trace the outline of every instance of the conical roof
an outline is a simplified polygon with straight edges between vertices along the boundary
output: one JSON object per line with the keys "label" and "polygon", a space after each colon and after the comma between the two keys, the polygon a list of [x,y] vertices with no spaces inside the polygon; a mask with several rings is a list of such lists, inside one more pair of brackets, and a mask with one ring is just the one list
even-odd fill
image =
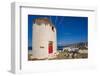
{"label": "conical roof", "polygon": [[52,22],[47,18],[36,18],[34,21],[34,23],[38,24],[45,23],[43,24],[48,24],[52,25]]}

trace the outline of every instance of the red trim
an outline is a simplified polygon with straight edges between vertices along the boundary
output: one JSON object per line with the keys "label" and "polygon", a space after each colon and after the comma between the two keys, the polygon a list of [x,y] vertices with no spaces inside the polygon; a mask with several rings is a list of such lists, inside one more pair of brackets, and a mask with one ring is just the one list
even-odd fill
{"label": "red trim", "polygon": [[49,55],[51,53],[53,53],[53,44],[51,43],[49,43],[48,47],[48,51]]}

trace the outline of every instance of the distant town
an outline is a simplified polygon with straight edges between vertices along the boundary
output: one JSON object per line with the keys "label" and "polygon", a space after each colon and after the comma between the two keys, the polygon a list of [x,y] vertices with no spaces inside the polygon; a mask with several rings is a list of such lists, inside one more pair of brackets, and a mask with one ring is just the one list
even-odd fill
{"label": "distant town", "polygon": [[60,59],[65,58],[69,59],[74,58],[88,58],[88,42],[81,42],[79,43],[71,44],[64,46],[58,46],[58,50],[57,50],[59,54],[58,53],[58,58],[62,58]]}

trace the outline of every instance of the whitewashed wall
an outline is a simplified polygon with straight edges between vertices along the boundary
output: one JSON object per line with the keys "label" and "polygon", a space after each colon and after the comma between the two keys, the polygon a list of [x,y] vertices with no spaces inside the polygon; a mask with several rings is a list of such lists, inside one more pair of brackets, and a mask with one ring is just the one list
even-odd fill
{"label": "whitewashed wall", "polygon": [[[47,25],[43,24],[39,25],[35,24],[33,24],[33,32],[32,37],[33,35],[32,40],[32,52],[33,58],[43,59],[44,58],[48,58],[49,54],[48,53],[48,47],[49,41],[53,41],[53,53],[51,54],[54,54],[57,50],[57,49],[56,45],[57,47],[56,42],[56,28],[55,30],[54,28],[55,32],[52,31],[50,24]],[[40,47],[44,47],[45,48],[40,48]]]}

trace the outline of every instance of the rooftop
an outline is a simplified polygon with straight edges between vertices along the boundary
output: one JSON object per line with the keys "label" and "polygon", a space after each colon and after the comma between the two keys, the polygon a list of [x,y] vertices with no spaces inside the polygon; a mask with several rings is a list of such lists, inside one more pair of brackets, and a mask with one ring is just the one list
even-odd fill
{"label": "rooftop", "polygon": [[47,18],[37,18],[32,22],[39,24],[43,23],[46,24],[51,24],[52,26],[52,22]]}

